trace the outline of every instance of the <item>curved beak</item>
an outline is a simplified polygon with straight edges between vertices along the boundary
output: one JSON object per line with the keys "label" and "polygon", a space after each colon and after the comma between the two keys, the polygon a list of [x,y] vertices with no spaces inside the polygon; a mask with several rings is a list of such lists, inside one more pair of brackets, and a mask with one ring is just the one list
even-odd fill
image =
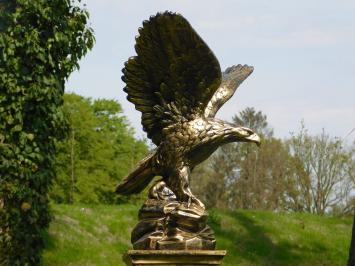
{"label": "curved beak", "polygon": [[259,136],[250,129],[246,127],[236,127],[235,126],[234,131],[238,139],[237,141],[248,142],[252,142],[256,144],[258,146],[260,146],[261,142],[261,140]]}
{"label": "curved beak", "polygon": [[255,133],[254,133],[248,137],[244,138],[247,140],[251,142],[253,142],[259,147],[261,144],[261,140],[259,136]]}

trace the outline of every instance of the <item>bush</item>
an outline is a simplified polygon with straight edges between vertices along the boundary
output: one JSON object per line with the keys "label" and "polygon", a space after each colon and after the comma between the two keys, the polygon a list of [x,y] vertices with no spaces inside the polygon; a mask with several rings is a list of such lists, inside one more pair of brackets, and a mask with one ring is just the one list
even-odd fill
{"label": "bush", "polygon": [[36,265],[40,263],[40,253],[43,246],[42,232],[48,225],[50,218],[47,193],[54,176],[53,165],[55,150],[54,141],[64,135],[64,120],[59,108],[62,104],[65,80],[74,69],[78,68],[78,60],[93,46],[94,38],[91,29],[86,26],[88,17],[88,13],[76,6],[69,0],[19,0],[15,1],[7,0],[1,2],[0,7],[0,168],[0,265]]}

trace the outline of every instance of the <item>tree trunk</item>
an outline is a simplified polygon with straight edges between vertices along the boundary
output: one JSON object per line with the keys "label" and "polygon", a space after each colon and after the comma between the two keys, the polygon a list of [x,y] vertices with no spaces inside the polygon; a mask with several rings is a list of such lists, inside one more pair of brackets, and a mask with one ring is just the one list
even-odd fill
{"label": "tree trunk", "polygon": [[352,230],[352,236],[351,243],[349,251],[349,253],[348,266],[355,266],[355,212],[354,214],[354,218]]}

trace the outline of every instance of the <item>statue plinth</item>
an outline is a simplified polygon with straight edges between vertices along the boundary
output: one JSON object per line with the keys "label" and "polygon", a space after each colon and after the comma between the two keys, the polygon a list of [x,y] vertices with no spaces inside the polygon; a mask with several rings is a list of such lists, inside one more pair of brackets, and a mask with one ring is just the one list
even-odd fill
{"label": "statue plinth", "polygon": [[127,265],[137,266],[150,265],[162,266],[163,265],[183,265],[187,266],[216,265],[221,265],[223,259],[226,254],[226,250],[131,250],[127,252],[126,261]]}
{"label": "statue plinth", "polygon": [[143,205],[139,211],[139,221],[133,230],[131,236],[131,241],[135,250],[214,250],[216,241],[213,231],[206,223],[208,215],[203,206],[196,205],[194,202],[190,204],[177,201],[175,195],[166,185],[164,181],[159,181],[156,185],[152,187],[149,193],[149,198]]}

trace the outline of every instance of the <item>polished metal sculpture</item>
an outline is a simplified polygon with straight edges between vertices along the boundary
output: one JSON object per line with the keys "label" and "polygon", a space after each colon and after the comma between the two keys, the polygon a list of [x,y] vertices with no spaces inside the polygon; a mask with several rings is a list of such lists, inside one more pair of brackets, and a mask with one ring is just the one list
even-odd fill
{"label": "polished metal sculpture", "polygon": [[136,169],[129,174],[117,187],[117,193],[128,194],[141,192],[157,175],[161,177],[150,189],[149,198],[139,211],[139,222],[133,230],[131,238],[134,249],[198,249],[214,250],[215,246],[215,239],[213,231],[206,224],[207,215],[204,204],[191,192],[189,185],[189,176],[194,167],[209,157],[220,145],[231,142],[253,142],[260,145],[260,138],[251,129],[226,122],[214,118],[216,113],[224,103],[230,99],[238,87],[253,71],[253,67],[239,65],[230,67],[222,75],[218,61],[210,49],[194,30],[185,18],[178,14],[167,12],[150,17],[149,21],[144,21],[137,38],[135,48],[137,55],[131,58],[125,63],[122,80],[126,83],[124,91],[128,94],[127,99],[134,104],[136,109],[142,112],[142,125],[148,136],[158,148],[140,162]]}

